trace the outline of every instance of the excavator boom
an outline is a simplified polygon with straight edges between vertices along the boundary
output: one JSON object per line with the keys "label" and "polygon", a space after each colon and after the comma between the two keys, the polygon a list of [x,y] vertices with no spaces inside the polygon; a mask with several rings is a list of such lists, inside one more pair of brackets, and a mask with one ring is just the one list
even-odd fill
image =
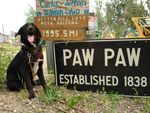
{"label": "excavator boom", "polygon": [[130,37],[133,38],[150,38],[150,17],[133,17],[132,20],[135,26],[139,36],[135,37]]}

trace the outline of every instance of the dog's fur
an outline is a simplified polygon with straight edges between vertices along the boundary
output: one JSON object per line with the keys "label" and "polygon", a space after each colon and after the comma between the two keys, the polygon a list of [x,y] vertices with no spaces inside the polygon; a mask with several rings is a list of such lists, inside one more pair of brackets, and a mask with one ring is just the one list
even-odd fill
{"label": "dog's fur", "polygon": [[[20,35],[21,37],[21,41],[23,44],[22,48],[21,49],[14,58],[9,65],[7,71],[7,87],[12,91],[18,91],[24,88],[26,87],[27,91],[28,89],[29,97],[27,98],[32,99],[35,97],[35,94],[33,90],[33,85],[35,85],[34,81],[33,80],[33,75],[31,70],[32,70],[30,66],[30,62],[33,68],[34,69],[35,64],[38,64],[38,70],[35,71],[34,74],[37,74],[39,79],[40,83],[43,87],[45,90],[46,85],[43,74],[42,63],[43,65],[43,58],[42,49],[40,45],[39,44],[41,36],[41,34],[38,28],[32,23],[26,23],[26,24],[22,26],[16,34],[16,36]],[[28,41],[28,36],[34,36],[34,40],[32,43]],[[31,61],[30,61],[29,60],[29,56],[30,58]],[[25,87],[24,87],[24,83],[25,83]]]}

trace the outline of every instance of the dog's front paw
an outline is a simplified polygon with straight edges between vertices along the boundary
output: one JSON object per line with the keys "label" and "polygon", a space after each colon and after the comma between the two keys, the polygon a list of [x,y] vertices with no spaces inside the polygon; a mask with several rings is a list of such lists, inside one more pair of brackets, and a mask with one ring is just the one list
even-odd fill
{"label": "dog's front paw", "polygon": [[29,95],[28,99],[32,100],[33,99],[36,97],[33,93],[32,95]]}
{"label": "dog's front paw", "polygon": [[28,99],[32,100],[33,99],[36,97],[33,91],[34,90],[30,91],[29,90],[29,95]]}

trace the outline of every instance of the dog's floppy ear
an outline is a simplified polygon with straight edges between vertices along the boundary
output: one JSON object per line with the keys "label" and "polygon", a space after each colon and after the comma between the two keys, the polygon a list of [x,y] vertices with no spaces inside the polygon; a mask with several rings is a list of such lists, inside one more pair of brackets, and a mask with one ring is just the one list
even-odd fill
{"label": "dog's floppy ear", "polygon": [[37,34],[41,39],[41,33],[37,26],[36,25]]}
{"label": "dog's floppy ear", "polygon": [[15,35],[16,38],[17,36],[22,34],[23,30],[22,26]]}
{"label": "dog's floppy ear", "polygon": [[41,33],[39,29],[38,30],[39,36],[41,39]]}

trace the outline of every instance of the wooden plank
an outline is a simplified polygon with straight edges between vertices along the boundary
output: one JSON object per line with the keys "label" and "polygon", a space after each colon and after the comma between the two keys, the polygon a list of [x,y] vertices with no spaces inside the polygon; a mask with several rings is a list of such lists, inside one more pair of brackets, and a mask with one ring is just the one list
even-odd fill
{"label": "wooden plank", "polygon": [[67,39],[67,41],[72,40],[84,40],[86,38],[86,34],[85,29],[80,28],[76,29],[78,28],[73,28],[59,29],[61,28],[56,29],[52,29],[42,28],[44,29],[40,29],[41,35],[42,33],[42,39],[40,40],[49,40],[53,41],[58,40],[62,40],[66,41]]}
{"label": "wooden plank", "polygon": [[55,16],[60,15],[58,16],[68,15],[72,15],[87,14],[89,13],[89,0],[36,0],[36,8],[37,14],[35,15],[40,16]]}
{"label": "wooden plank", "polygon": [[38,28],[64,28],[68,27],[66,28],[75,27],[84,28],[88,28],[88,16],[90,15],[66,15],[62,16],[48,16],[36,17],[34,18],[35,22],[35,24],[36,24]]}
{"label": "wooden plank", "polygon": [[86,30],[88,27],[88,23],[89,5],[89,0],[36,0],[36,11],[37,11],[35,19],[35,23],[40,30],[42,34],[42,39],[45,40],[53,40],[51,41],[58,40],[82,40],[86,38]]}

